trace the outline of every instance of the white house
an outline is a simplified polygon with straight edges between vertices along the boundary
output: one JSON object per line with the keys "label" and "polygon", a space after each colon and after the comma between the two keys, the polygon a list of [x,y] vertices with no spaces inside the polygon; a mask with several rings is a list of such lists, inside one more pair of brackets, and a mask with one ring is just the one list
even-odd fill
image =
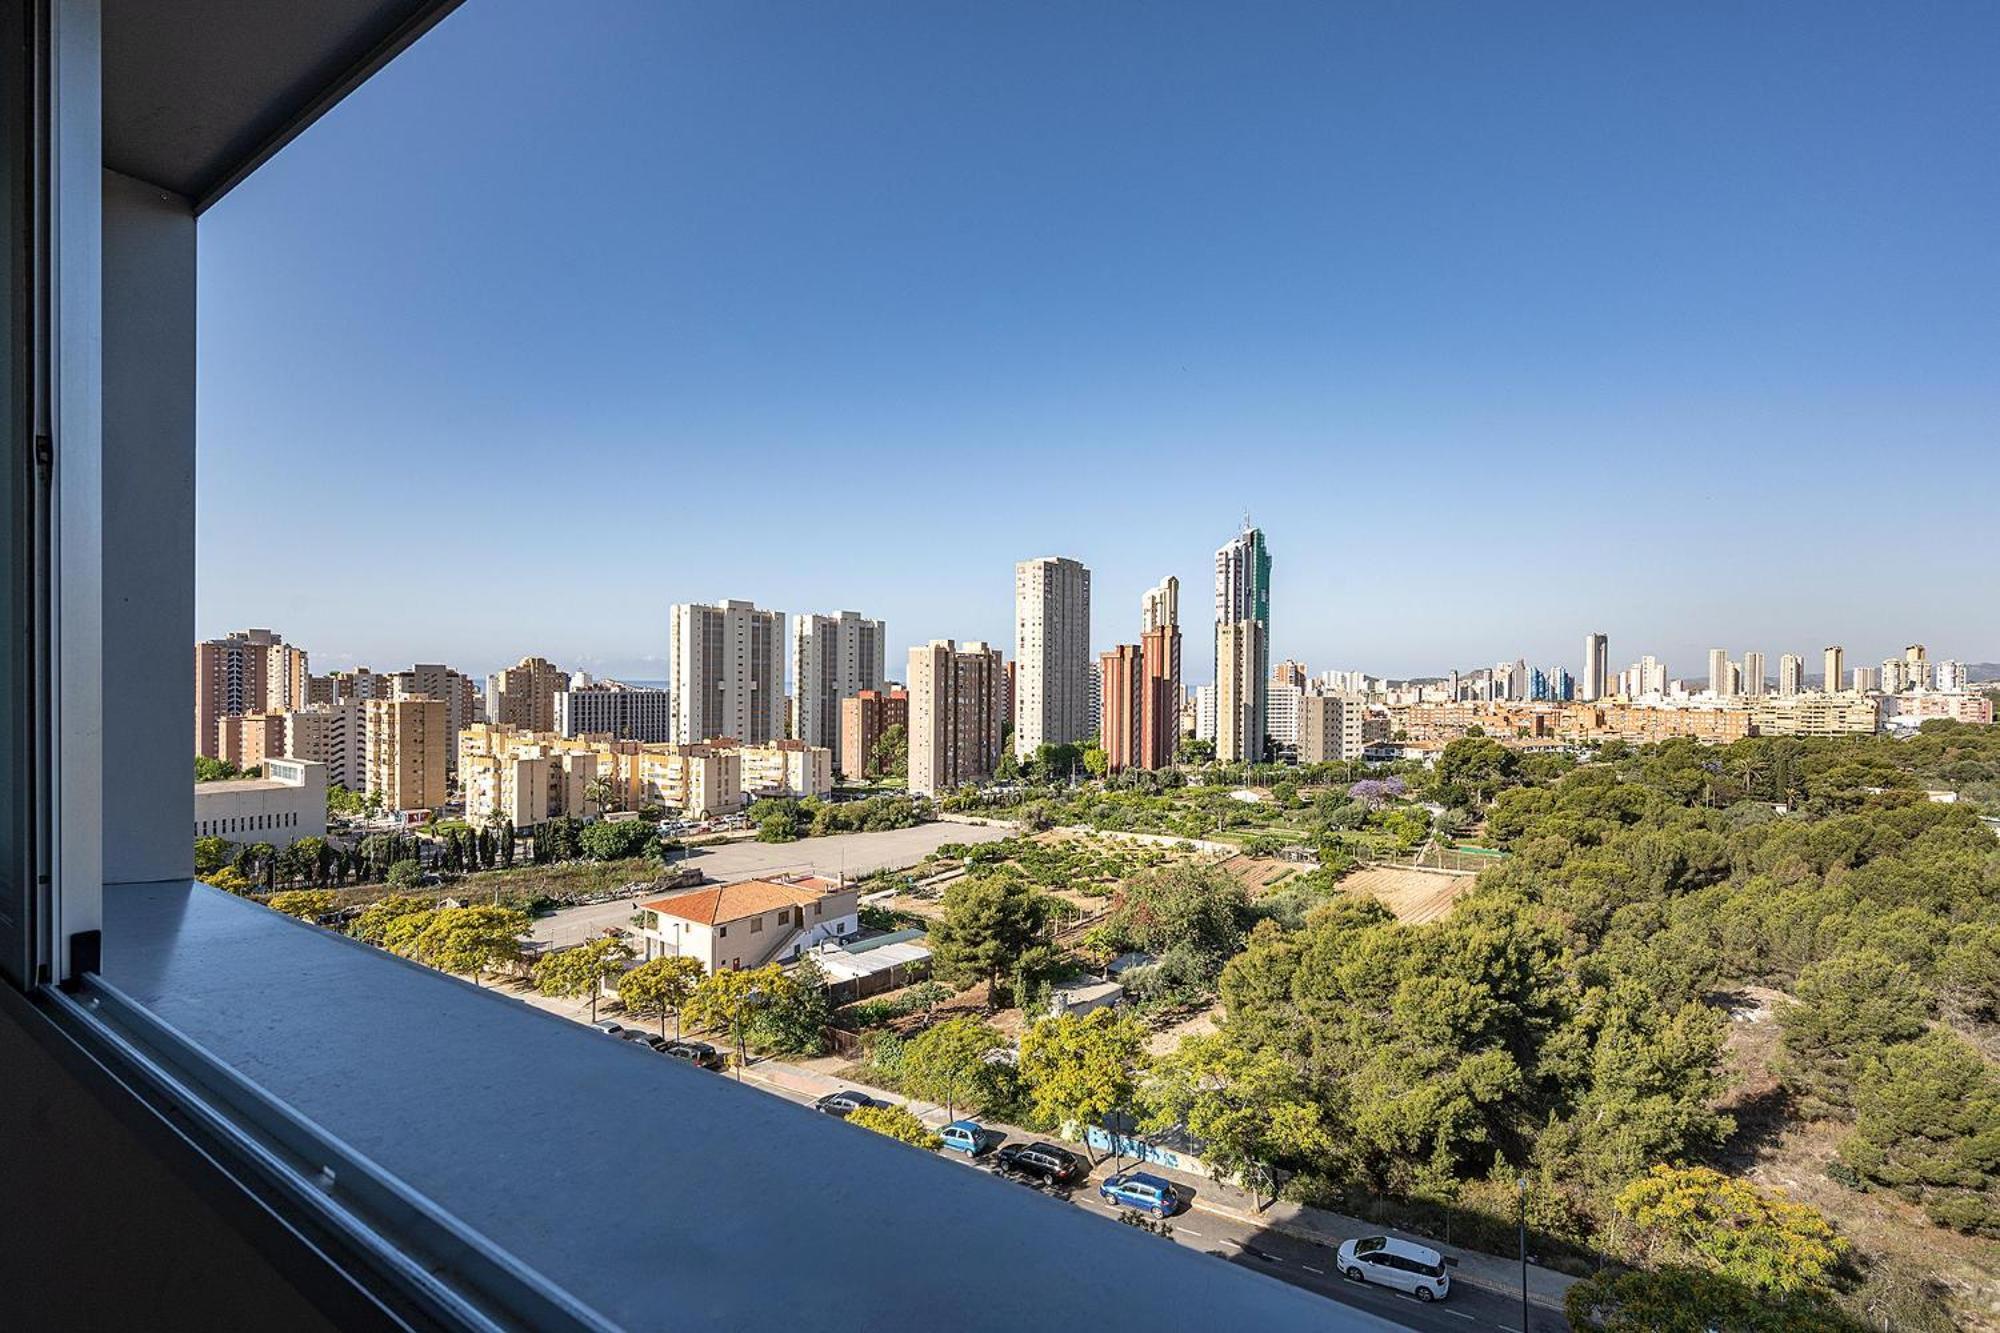
{"label": "white house", "polygon": [[696,957],[710,973],[723,968],[753,969],[774,962],[789,962],[821,941],[844,939],[859,932],[857,889],[834,881],[809,875],[778,880],[750,880],[689,890],[639,904],[645,923],[637,930],[645,960],[666,956]]}

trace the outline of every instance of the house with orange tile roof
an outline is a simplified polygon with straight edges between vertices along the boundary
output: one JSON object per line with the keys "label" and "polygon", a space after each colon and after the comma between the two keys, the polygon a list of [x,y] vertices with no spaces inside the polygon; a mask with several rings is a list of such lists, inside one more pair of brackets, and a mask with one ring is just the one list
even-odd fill
{"label": "house with orange tile roof", "polygon": [[857,887],[811,875],[702,886],[638,904],[643,923],[636,932],[644,960],[665,956],[697,957],[709,973],[728,968],[752,969],[774,962],[791,962],[819,943],[849,938],[859,932]]}

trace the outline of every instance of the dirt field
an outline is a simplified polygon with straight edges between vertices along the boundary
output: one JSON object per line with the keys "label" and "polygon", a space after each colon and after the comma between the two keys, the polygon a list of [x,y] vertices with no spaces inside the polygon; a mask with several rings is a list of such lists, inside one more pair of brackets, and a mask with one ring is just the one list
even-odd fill
{"label": "dirt field", "polygon": [[1366,867],[1355,871],[1339,881],[1341,889],[1351,894],[1373,896],[1405,924],[1420,924],[1441,918],[1448,913],[1457,899],[1472,888],[1476,879],[1474,874],[1398,867]]}

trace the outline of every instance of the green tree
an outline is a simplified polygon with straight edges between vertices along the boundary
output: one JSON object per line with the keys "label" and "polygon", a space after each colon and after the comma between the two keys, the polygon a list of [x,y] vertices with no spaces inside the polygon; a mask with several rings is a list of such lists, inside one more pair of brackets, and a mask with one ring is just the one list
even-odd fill
{"label": "green tree", "polygon": [[1044,1018],[1027,1026],[1020,1041],[1019,1072],[1030,1094],[1030,1104],[1037,1122],[1050,1130],[1081,1132],[1085,1126],[1102,1124],[1115,1114],[1133,1109],[1137,1077],[1146,1064],[1146,1031],[1136,1019],[1111,1009],[1099,1009],[1081,1017],[1069,1014]]}
{"label": "green tree", "polygon": [[1113,922],[1134,946],[1162,956],[1174,951],[1185,951],[1192,961],[1202,990],[1211,989],[1224,963],[1242,948],[1249,904],[1241,881],[1210,862],[1179,861],[1143,874],[1128,883],[1119,899]]}
{"label": "green tree", "polygon": [[925,1150],[936,1151],[943,1145],[941,1139],[912,1112],[905,1105],[859,1107],[847,1117],[847,1124],[858,1126]]}
{"label": "green tree", "polygon": [[1927,1007],[1911,968],[1871,949],[1814,963],[1801,973],[1796,987],[1797,1003],[1778,1010],[1785,1057],[1782,1071],[1788,1085],[1800,1094],[1808,1111],[1820,1113],[1853,1106],[1853,1085],[1861,1064],[1887,1045],[1910,1040],[1924,1031]]}
{"label": "green tree", "polygon": [[1316,1165],[1335,1148],[1319,1100],[1296,1065],[1272,1051],[1248,1051],[1226,1033],[1189,1036],[1170,1054],[1156,1061],[1142,1091],[1142,1129],[1151,1134],[1182,1128],[1203,1144],[1204,1159],[1228,1173],[1241,1174],[1254,1167],[1282,1164],[1296,1168]]}
{"label": "green tree", "polygon": [[1493,739],[1469,735],[1450,741],[1439,755],[1434,772],[1439,787],[1456,785],[1472,791],[1483,801],[1491,801],[1515,776],[1519,763],[1517,755]]}
{"label": "green tree", "polygon": [[419,886],[423,881],[424,872],[420,861],[413,858],[395,861],[387,868],[386,881],[392,889],[405,890]]}
{"label": "green tree", "polygon": [[621,975],[632,951],[622,941],[606,938],[546,954],[533,967],[533,981],[539,993],[556,998],[589,997],[591,1021],[596,1022],[598,1002],[605,982]]}
{"label": "green tree", "polygon": [[1707,1167],[1657,1167],[1624,1188],[1614,1201],[1618,1211],[1638,1226],[1669,1261],[1698,1263],[1725,1277],[1769,1295],[1791,1296],[1827,1288],[1849,1247],[1821,1212]]}
{"label": "green tree", "polygon": [[1651,1270],[1625,1270],[1609,1268],[1572,1286],[1565,1295],[1565,1310],[1573,1328],[1601,1333],[1863,1333],[1869,1326],[1849,1320],[1817,1291],[1786,1299],[1775,1298],[1698,1268],[1678,1266]]}
{"label": "green tree", "polygon": [[786,982],[781,965],[774,963],[758,969],[725,968],[710,974],[699,983],[683,1008],[684,1017],[696,1026],[727,1031],[737,1048],[739,1076],[747,1051],[748,1036],[756,1014]]}
{"label": "green tree", "polygon": [[1083,768],[1094,778],[1100,780],[1106,777],[1109,771],[1109,754],[1099,746],[1091,746],[1084,749],[1082,755]]}
{"label": "green tree", "polygon": [[900,1068],[903,1087],[914,1095],[945,1104],[948,1117],[954,1116],[959,1105],[983,1099],[994,1087],[995,1066],[984,1057],[1005,1044],[999,1033],[986,1023],[968,1016],[942,1022],[903,1042]]}
{"label": "green tree", "polygon": [[825,1045],[825,1030],[830,1013],[824,972],[808,958],[788,972],[779,967],[777,976],[766,985],[765,1002],[757,1008],[751,1025],[761,1047],[782,1054],[821,1055]]}
{"label": "green tree", "polygon": [[194,762],[195,783],[202,783],[235,779],[243,775],[236,765],[228,761],[206,756],[196,755]]}
{"label": "green tree", "polygon": [[330,890],[303,890],[277,893],[268,899],[266,905],[281,913],[308,921],[314,920],[332,910],[337,900],[336,895]]}
{"label": "green tree", "polygon": [[391,922],[400,917],[432,911],[432,905],[423,899],[405,894],[391,894],[367,906],[350,926],[349,933],[356,938],[379,947],[385,947],[388,929]]}
{"label": "green tree", "polygon": [[204,877],[204,882],[215,888],[237,896],[247,896],[255,886],[244,874],[233,866],[225,865],[211,874]]}
{"label": "green tree", "polygon": [[431,913],[412,942],[412,957],[446,972],[471,976],[478,985],[484,973],[500,965],[517,960],[521,954],[521,938],[530,929],[530,917],[520,910],[493,904],[476,904],[467,906],[443,908]]}
{"label": "green tree", "polygon": [[681,1010],[703,978],[705,970],[699,959],[683,956],[664,956],[639,964],[617,979],[617,992],[627,1012],[635,1016],[657,1016],[661,1024],[661,1035],[665,1036],[665,1020],[667,1013],[672,1012],[675,1018],[675,1037],[680,1035],[679,1027]]}
{"label": "green tree", "polygon": [[907,778],[908,754],[908,738],[906,728],[901,724],[894,724],[884,730],[877,738],[869,756],[868,775],[898,779]]}
{"label": "green tree", "polygon": [[605,776],[597,776],[585,785],[584,796],[591,813],[601,815],[615,809],[616,789],[613,783]]}
{"label": "green tree", "polygon": [[945,890],[942,917],[933,925],[928,938],[939,977],[964,984],[983,980],[998,989],[1024,953],[1035,941],[1044,921],[1044,904],[1033,885],[1015,875],[1004,873],[970,874]]}
{"label": "green tree", "polygon": [[582,826],[576,838],[583,854],[598,862],[619,860],[650,854],[657,837],[655,827],[638,820],[600,821]]}
{"label": "green tree", "polygon": [[194,867],[197,878],[206,879],[231,861],[235,852],[234,845],[224,838],[209,836],[195,838],[194,843]]}
{"label": "green tree", "polygon": [[2000,1235],[2000,1079],[1979,1052],[1952,1031],[1937,1028],[1910,1042],[1890,1046],[1871,1059],[1856,1086],[1854,1130],[1840,1146],[1840,1157],[1865,1180],[1921,1205],[1938,1224],[1977,1234]]}

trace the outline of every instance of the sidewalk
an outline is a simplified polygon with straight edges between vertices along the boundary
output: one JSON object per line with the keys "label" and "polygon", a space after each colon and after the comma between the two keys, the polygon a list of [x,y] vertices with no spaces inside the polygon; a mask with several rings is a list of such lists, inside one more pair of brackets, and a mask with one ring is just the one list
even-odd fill
{"label": "sidewalk", "polygon": [[[1143,1169],[1192,1188],[1192,1209],[1279,1232],[1310,1243],[1336,1249],[1345,1239],[1368,1234],[1391,1234],[1432,1248],[1457,1261],[1452,1280],[1517,1299],[1521,1290],[1520,1262],[1440,1243],[1433,1238],[1384,1227],[1309,1206],[1282,1200],[1259,1208],[1248,1192],[1234,1185],[1149,1164]],[[745,1079],[813,1098],[846,1087],[902,1103],[933,1128],[948,1122],[944,1107],[893,1094],[860,1082],[838,1080],[826,1072],[768,1059],[756,1060],[743,1071]],[[1561,1313],[1566,1292],[1579,1279],[1544,1268],[1528,1265],[1528,1294],[1533,1303]],[[995,1121],[981,1120],[987,1128],[1026,1140],[1053,1137]],[[1110,1162],[1100,1163],[1086,1185],[1110,1173]],[[835,1057],[814,1063],[829,1065],[840,1063]]]}

